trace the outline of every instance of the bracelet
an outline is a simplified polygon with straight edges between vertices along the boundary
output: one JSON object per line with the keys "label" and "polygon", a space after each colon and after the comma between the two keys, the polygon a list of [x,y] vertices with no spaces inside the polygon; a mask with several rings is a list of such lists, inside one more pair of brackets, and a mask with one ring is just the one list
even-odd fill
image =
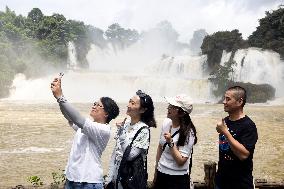
{"label": "bracelet", "polygon": [[173,148],[174,147],[174,143],[168,143],[169,148]]}
{"label": "bracelet", "polygon": [[169,148],[173,148],[174,146],[174,142],[172,141],[169,143],[168,144]]}
{"label": "bracelet", "polygon": [[67,102],[66,98],[64,96],[60,96],[57,100],[58,103],[65,102]]}

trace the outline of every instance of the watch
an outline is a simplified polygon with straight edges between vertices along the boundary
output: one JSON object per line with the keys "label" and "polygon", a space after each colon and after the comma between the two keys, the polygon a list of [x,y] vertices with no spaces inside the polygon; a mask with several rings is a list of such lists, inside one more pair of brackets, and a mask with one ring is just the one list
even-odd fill
{"label": "watch", "polygon": [[173,148],[174,146],[174,142],[172,141],[169,143],[168,144],[169,148]]}

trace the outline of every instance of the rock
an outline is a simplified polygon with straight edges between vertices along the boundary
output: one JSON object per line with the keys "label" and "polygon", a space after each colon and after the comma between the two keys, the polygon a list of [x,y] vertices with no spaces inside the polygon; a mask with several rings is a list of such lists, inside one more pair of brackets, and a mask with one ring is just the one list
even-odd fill
{"label": "rock", "polygon": [[254,84],[250,83],[235,82],[231,82],[228,87],[237,85],[242,87],[246,89],[247,93],[247,103],[264,103],[268,101],[269,100],[273,100],[275,97],[275,88],[268,84]]}

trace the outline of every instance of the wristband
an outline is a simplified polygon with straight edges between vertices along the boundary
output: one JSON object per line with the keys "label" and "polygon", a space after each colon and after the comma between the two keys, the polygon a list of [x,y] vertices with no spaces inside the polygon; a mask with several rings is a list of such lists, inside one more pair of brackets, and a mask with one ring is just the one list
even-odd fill
{"label": "wristband", "polygon": [[57,100],[58,103],[65,102],[67,102],[66,98],[64,96],[60,96]]}
{"label": "wristband", "polygon": [[173,148],[174,146],[174,142],[172,141],[169,143],[168,144],[169,148]]}

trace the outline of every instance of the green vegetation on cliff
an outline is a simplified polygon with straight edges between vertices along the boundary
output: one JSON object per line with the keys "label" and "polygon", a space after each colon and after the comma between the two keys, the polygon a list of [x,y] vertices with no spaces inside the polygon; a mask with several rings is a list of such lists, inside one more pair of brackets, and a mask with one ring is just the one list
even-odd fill
{"label": "green vegetation on cliff", "polygon": [[283,59],[284,57],[284,6],[280,6],[279,9],[269,12],[268,10],[265,17],[259,20],[259,25],[257,28],[248,39],[248,42],[250,46],[257,47],[264,49],[270,49],[280,54]]}
{"label": "green vegetation on cliff", "polygon": [[[209,79],[216,87],[213,92],[215,96],[220,97],[228,86],[233,85],[231,84],[236,82],[229,76],[233,74],[231,67],[234,63],[234,58],[235,52],[239,49],[251,47],[256,47],[264,49],[270,49],[275,51],[279,53],[282,58],[284,58],[284,9],[280,5],[278,9],[270,12],[266,12],[266,16],[259,20],[259,25],[256,30],[249,36],[248,40],[243,40],[242,35],[238,30],[228,31],[220,31],[213,34],[205,37],[201,46],[202,54],[207,54],[207,71],[211,74]],[[256,85],[252,84],[238,83],[239,85],[241,84],[246,87],[251,87],[255,91],[259,92],[253,92],[253,97],[251,102],[265,102],[268,100],[273,99],[275,94],[275,90],[272,86],[266,85]],[[224,64],[224,66],[220,65],[222,54],[224,50],[228,52],[232,52],[229,61]]]}
{"label": "green vegetation on cliff", "polygon": [[220,31],[215,33],[211,35],[208,35],[205,37],[201,46],[202,54],[206,54],[207,56],[208,70],[210,72],[217,68],[219,66],[222,56],[223,50],[227,51],[228,52],[236,52],[238,49],[246,47],[246,42],[242,39],[242,35],[238,30],[234,30],[232,31]]}
{"label": "green vegetation on cliff", "polygon": [[5,12],[0,11],[0,89],[1,87],[0,97],[6,97],[9,93],[9,88],[16,73],[24,73],[28,78],[41,76],[52,70],[58,68],[65,69],[68,61],[68,42],[73,41],[76,45],[78,53],[78,61],[82,66],[87,65],[86,59],[86,55],[90,47],[91,40],[88,35],[87,31],[88,27],[82,22],[72,20],[68,20],[62,15],[58,14],[54,14],[51,16],[44,16],[40,9],[36,8],[32,9],[25,18],[21,15],[17,15],[7,7],[6,8]]}

